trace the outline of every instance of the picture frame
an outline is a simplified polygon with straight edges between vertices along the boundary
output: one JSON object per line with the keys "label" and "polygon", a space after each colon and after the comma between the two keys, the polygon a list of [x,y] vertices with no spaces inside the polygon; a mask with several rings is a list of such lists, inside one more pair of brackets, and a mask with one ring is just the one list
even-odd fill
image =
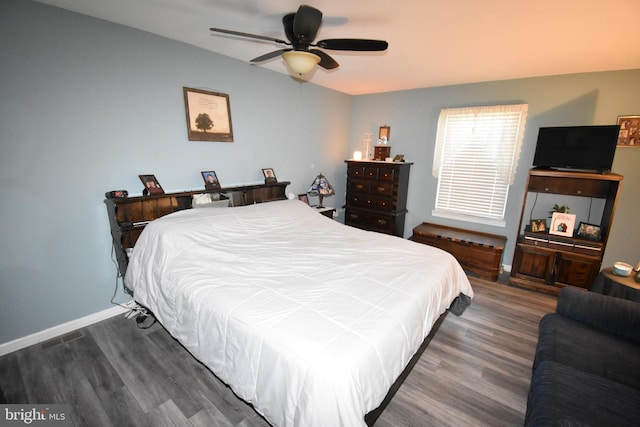
{"label": "picture frame", "polygon": [[145,195],[164,194],[164,190],[157,179],[154,174],[144,174],[142,175],[138,175],[144,187],[143,194]]}
{"label": "picture frame", "polygon": [[578,237],[590,240],[599,241],[601,240],[601,226],[596,224],[591,224],[584,222],[580,222],[578,226],[577,233],[576,232],[577,237]]}
{"label": "picture frame", "polygon": [[547,231],[546,226],[546,219],[532,219],[530,222],[530,228],[531,232],[545,232]]}
{"label": "picture frame", "polygon": [[381,140],[389,141],[390,137],[390,126],[381,126],[379,129],[379,134],[378,139]]}
{"label": "picture frame", "polygon": [[229,95],[227,94],[193,88],[183,87],[188,136],[188,141],[233,142],[233,135],[230,106]]}
{"label": "picture frame", "polygon": [[404,155],[402,154],[396,154],[393,159],[393,162],[404,162]]}
{"label": "picture frame", "polygon": [[299,200],[305,202],[308,206],[309,204],[309,202],[308,195],[305,193],[301,194],[298,194],[298,198]]}
{"label": "picture frame", "polygon": [[215,171],[212,170],[208,171],[200,171],[205,184],[205,189],[210,190],[217,190],[221,189],[220,182],[218,176]]}
{"label": "picture frame", "polygon": [[265,182],[266,183],[277,183],[277,178],[273,169],[274,168],[263,168],[262,171],[264,176]]}
{"label": "picture frame", "polygon": [[549,228],[549,234],[550,234],[568,237],[573,237],[576,215],[564,213],[554,212],[552,216],[551,224]]}
{"label": "picture frame", "polygon": [[640,147],[640,115],[627,115],[623,116],[618,116],[617,120],[617,124],[620,125],[620,130],[617,143],[617,147]]}

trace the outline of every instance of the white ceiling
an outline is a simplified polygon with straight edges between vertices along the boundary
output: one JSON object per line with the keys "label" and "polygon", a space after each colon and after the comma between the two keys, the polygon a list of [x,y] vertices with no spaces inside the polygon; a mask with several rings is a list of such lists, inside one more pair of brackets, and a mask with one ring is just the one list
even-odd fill
{"label": "white ceiling", "polygon": [[[333,71],[318,69],[306,77],[314,83],[349,94],[362,94],[467,83],[572,73],[640,68],[640,0],[391,0],[307,0],[308,4],[324,12],[323,23],[316,40],[331,38],[367,38],[388,40],[390,49],[381,53],[328,52],[341,66]],[[211,26],[285,39],[281,21],[283,15],[297,10],[301,2],[290,0],[37,0],[44,3],[157,34],[244,61],[249,65],[250,59],[283,47],[267,42],[228,36],[210,32]],[[276,59],[257,65],[282,73],[289,73],[282,59]]]}

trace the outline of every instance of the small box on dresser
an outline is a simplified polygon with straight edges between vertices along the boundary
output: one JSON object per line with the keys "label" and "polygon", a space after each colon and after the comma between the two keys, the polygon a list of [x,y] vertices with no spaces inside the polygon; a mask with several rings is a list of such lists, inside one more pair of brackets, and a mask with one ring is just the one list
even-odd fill
{"label": "small box on dresser", "polygon": [[506,241],[506,237],[497,235],[468,230],[423,222],[413,229],[412,240],[421,243],[437,247],[454,255],[463,268],[472,271],[482,278],[493,281],[497,281],[500,271],[500,264]]}

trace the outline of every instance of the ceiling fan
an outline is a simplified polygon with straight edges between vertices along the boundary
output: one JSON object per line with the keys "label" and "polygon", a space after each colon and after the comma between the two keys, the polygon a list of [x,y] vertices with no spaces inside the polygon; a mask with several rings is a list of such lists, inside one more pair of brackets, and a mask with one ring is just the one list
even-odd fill
{"label": "ceiling fan", "polygon": [[340,65],[329,55],[318,48],[330,50],[363,51],[383,51],[387,49],[388,42],[380,40],[345,38],[335,39],[326,39],[313,43],[322,22],[322,11],[307,5],[301,5],[295,13],[286,14],[282,19],[285,33],[287,40],[236,31],[210,27],[210,31],[263,40],[285,45],[290,47],[277,50],[249,60],[253,63],[265,61],[282,55],[291,70],[299,75],[312,71],[316,64],[325,69],[335,69]]}

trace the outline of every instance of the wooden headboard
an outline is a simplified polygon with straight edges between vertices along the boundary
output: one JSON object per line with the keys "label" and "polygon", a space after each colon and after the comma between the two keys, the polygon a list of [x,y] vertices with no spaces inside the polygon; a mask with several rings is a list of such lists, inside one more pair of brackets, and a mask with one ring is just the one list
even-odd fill
{"label": "wooden headboard", "polygon": [[117,260],[119,273],[124,276],[128,263],[127,249],[133,248],[137,240],[147,223],[170,213],[186,209],[191,209],[193,196],[200,194],[215,194],[232,199],[235,206],[267,202],[286,199],[285,187],[291,182],[278,182],[274,183],[227,187],[216,190],[199,190],[125,198],[111,198],[104,200],[107,208],[114,248]]}

